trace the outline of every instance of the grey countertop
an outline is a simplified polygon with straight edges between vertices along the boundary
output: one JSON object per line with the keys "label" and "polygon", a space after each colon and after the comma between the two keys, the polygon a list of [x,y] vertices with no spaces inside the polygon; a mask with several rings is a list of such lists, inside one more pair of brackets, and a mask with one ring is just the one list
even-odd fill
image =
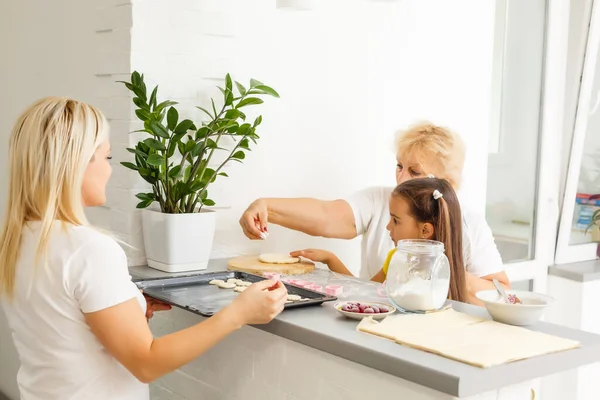
{"label": "grey countertop", "polygon": [[[582,344],[580,348],[563,352],[545,355],[486,369],[476,367],[422,351],[399,345],[393,342],[356,331],[357,321],[346,319],[336,312],[332,304],[328,303],[321,306],[286,310],[268,325],[254,326],[262,330],[398,377],[450,395],[460,397],[469,396],[568,370],[600,361],[600,336],[552,324],[541,322],[530,329],[566,338],[577,340]],[[143,266],[130,268],[130,273],[135,278],[162,277],[175,274],[168,274]],[[486,318],[490,318],[485,308],[455,302],[452,307],[458,311]],[[208,270],[202,272],[226,270],[226,260],[211,260]]]}
{"label": "grey countertop", "polygon": [[592,260],[588,261],[550,266],[548,270],[549,275],[560,277],[578,282],[586,282],[600,280],[600,260]]}

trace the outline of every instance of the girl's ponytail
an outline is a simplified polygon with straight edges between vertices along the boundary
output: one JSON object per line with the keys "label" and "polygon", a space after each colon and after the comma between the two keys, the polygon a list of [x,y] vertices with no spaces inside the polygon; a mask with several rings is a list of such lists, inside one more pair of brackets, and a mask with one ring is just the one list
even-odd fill
{"label": "girl's ponytail", "polygon": [[466,282],[465,271],[463,260],[462,243],[462,221],[459,210],[456,216],[456,210],[451,211],[449,205],[441,195],[437,200],[439,212],[437,223],[435,227],[437,240],[444,243],[445,251],[447,257],[450,263],[451,275],[449,291],[449,298],[456,301],[467,302]]}

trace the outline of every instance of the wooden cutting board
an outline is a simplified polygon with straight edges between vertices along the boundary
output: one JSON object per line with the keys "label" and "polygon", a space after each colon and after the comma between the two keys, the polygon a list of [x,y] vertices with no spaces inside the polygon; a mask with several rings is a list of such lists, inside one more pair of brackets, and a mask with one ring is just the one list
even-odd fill
{"label": "wooden cutting board", "polygon": [[482,368],[486,368],[532,357],[571,349],[579,347],[579,342],[515,326],[508,325],[472,316],[451,309],[439,313],[423,314],[397,315],[388,317],[381,322],[368,318],[363,319],[357,329],[361,331],[393,340],[400,344],[436,354]]}
{"label": "wooden cutting board", "polygon": [[230,270],[246,272],[259,275],[266,272],[273,272],[288,275],[296,275],[314,272],[315,266],[313,262],[302,260],[298,263],[290,264],[280,264],[264,263],[259,260],[258,255],[253,255],[251,256],[244,256],[230,259],[228,262],[228,269]]}

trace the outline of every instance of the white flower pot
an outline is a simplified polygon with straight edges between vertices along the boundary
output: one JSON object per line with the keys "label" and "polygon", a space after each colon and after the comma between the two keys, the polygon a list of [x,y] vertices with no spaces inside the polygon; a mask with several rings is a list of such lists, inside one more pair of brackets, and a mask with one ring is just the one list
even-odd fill
{"label": "white flower pot", "polygon": [[206,269],[210,258],[213,242],[216,220],[216,211],[204,210],[198,213],[180,214],[168,214],[146,208],[142,213],[142,225],[144,244],[148,266],[166,272],[180,272]]}

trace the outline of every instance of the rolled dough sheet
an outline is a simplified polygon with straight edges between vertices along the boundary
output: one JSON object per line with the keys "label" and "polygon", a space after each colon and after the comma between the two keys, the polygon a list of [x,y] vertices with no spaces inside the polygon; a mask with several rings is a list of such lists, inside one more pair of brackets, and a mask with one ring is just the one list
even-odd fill
{"label": "rolled dough sheet", "polygon": [[406,346],[419,349],[482,368],[490,367],[545,354],[567,350],[579,347],[579,342],[518,327],[478,318],[451,310],[440,313],[419,315],[401,315],[388,317],[380,323],[366,317],[358,326],[358,330],[388,338]]}

